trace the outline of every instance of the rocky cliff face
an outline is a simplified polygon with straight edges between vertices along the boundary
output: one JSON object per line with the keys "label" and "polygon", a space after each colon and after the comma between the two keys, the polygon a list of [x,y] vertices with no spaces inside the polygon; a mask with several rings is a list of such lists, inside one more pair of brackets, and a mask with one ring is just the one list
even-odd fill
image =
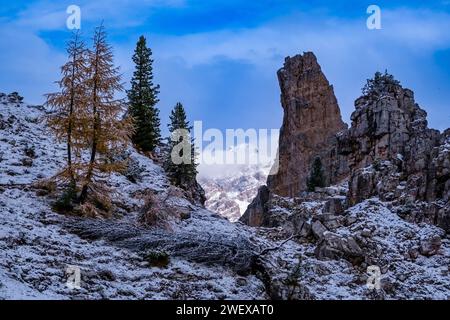
{"label": "rocky cliff face", "polygon": [[[381,288],[365,294],[370,299],[379,299],[408,297],[406,291],[418,295],[442,296],[448,298],[450,291],[448,280],[450,260],[450,129],[442,133],[427,127],[426,112],[415,103],[413,91],[403,88],[391,75],[378,73],[364,89],[363,96],[356,101],[350,129],[339,132],[326,143],[318,144],[318,148],[297,148],[307,136],[295,130],[283,132],[279,143],[285,147],[280,150],[280,174],[273,180],[269,180],[269,188],[262,187],[240,221],[263,230],[278,230],[284,238],[291,237],[304,248],[309,248],[301,258],[312,257],[326,264],[333,262],[344,262],[351,267],[354,277],[350,285],[356,288],[366,285],[368,268],[379,268],[381,275]],[[322,155],[328,153],[329,157],[324,161],[327,167],[334,162],[349,166],[339,175],[325,167],[328,181],[334,185],[309,192],[293,193],[276,179],[286,179],[290,184],[300,173],[294,170],[295,166],[304,167],[302,161],[310,159],[311,155]],[[311,81],[309,85],[300,86],[308,93],[311,87],[317,88],[314,78],[304,78],[293,71],[290,76],[296,76],[298,82]],[[284,130],[295,123],[297,114],[285,108]],[[428,284],[441,276],[439,289]],[[317,112],[313,109],[303,109],[300,114],[311,112],[312,116]],[[333,180],[333,175],[344,179],[337,185]],[[315,91],[316,99],[324,99],[320,92]],[[311,137],[312,141],[317,142],[317,137]],[[279,196],[284,192],[290,196]],[[289,96],[283,90],[283,97]],[[428,270],[434,275],[428,277]],[[322,132],[318,137],[325,138]],[[321,274],[319,278],[324,279],[325,275]],[[295,118],[286,119],[288,115]]]}
{"label": "rocky cliff face", "polygon": [[340,110],[332,87],[323,73],[314,53],[308,52],[303,55],[286,58],[284,67],[278,71],[278,75],[281,91],[281,101],[284,112],[284,117],[279,140],[278,166],[273,171],[268,180],[268,187],[274,194],[293,197],[307,189],[307,179],[310,174],[312,163],[316,157],[320,157],[324,167],[324,171],[327,184],[335,183],[345,173],[347,166],[339,158],[334,148],[336,134],[347,128],[341,119]]}
{"label": "rocky cliff face", "polygon": [[434,190],[428,190],[428,186],[432,183],[429,170],[433,149],[439,145],[440,139],[439,131],[427,128],[426,112],[417,105],[414,100],[414,93],[396,84],[385,88],[381,93],[369,93],[361,97],[355,102],[356,110],[352,115],[352,125],[343,138],[348,140],[351,150],[349,154],[349,164],[353,172],[384,160],[392,161],[397,164],[399,172],[404,173],[405,179],[416,180],[416,187],[414,191],[414,198],[422,200],[434,200],[435,196]]}
{"label": "rocky cliff face", "polygon": [[441,135],[439,131],[427,128],[427,113],[415,103],[414,94],[411,90],[405,89],[389,75],[377,74],[371,87],[364,95],[355,102],[356,109],[351,118],[352,122],[351,128],[339,137],[341,147],[340,152],[348,156],[348,162],[351,170],[348,197],[349,204],[354,205],[374,196],[398,206],[404,217],[416,222],[424,221],[444,226],[448,231],[448,211],[450,160],[447,146],[448,132]]}
{"label": "rocky cliff face", "polygon": [[[332,91],[321,71],[314,56],[308,53],[292,59],[288,58],[284,67],[279,73],[285,115],[280,141],[280,165],[278,174],[268,178],[268,190],[262,190],[240,221],[254,225],[265,225],[264,221],[271,220],[267,216],[269,209],[267,203],[271,197],[266,194],[293,197],[305,197],[299,193],[308,176],[312,160],[318,156],[322,159],[328,184],[335,184],[339,181],[349,180],[346,206],[353,206],[373,197],[389,202],[397,214],[406,220],[416,223],[424,222],[440,226],[449,233],[450,229],[450,162],[449,143],[450,129],[442,134],[436,130],[428,128],[427,114],[415,101],[413,91],[404,88],[392,75],[378,73],[367,84],[363,91],[363,96],[356,100],[351,126],[348,130],[337,130],[342,128],[338,107]],[[329,110],[336,110],[333,115],[328,115]]]}

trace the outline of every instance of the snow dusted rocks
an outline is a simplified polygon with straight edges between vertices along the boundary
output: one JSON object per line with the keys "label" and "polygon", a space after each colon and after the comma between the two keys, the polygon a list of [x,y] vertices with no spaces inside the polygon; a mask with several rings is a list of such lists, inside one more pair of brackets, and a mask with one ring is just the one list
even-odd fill
{"label": "snow dusted rocks", "polygon": [[[403,175],[399,178],[407,183],[407,188],[414,200],[434,200],[436,193],[433,186],[432,176],[429,170],[433,149],[439,146],[440,136],[439,131],[427,128],[426,112],[415,103],[413,92],[397,84],[383,88],[382,92],[370,93],[361,97],[355,102],[356,110],[352,115],[352,126],[342,139],[349,139],[352,151],[349,155],[349,163],[353,176],[358,169],[364,169],[372,165],[376,165],[382,161],[391,161],[397,168],[397,172]],[[351,203],[356,203],[355,199],[351,198]],[[351,181],[351,193],[354,185]]]}
{"label": "snow dusted rocks", "polygon": [[[150,266],[142,252],[120,247],[118,238],[108,242],[81,238],[71,233],[63,226],[71,224],[75,228],[75,222],[51,212],[48,201],[44,198],[36,196],[34,192],[15,189],[6,189],[0,196],[0,299],[218,299],[222,298],[237,299],[262,299],[266,297],[264,286],[255,276],[248,276],[245,283],[237,284],[238,278],[233,271],[217,266],[206,266],[206,264],[188,262],[185,258],[171,256],[170,263],[166,268],[158,268]],[[80,289],[70,289],[67,285],[68,276],[66,272],[69,266],[80,267],[81,281]],[[123,221],[119,224],[130,235],[137,228],[128,222]],[[93,221],[87,220],[91,227],[97,226]],[[102,230],[106,232],[111,229],[102,226]]]}
{"label": "snow dusted rocks", "polygon": [[42,118],[45,113],[43,106],[31,106],[23,103],[9,95],[0,95],[0,185],[7,184],[29,184],[35,181],[39,178],[47,177],[56,174],[61,165],[64,160],[64,146],[55,143],[48,131],[42,123]]}
{"label": "snow dusted rocks", "polygon": [[428,238],[421,239],[420,244],[420,253],[425,256],[432,256],[438,253],[440,249],[442,244],[442,240],[440,236],[439,235],[435,235]]}
{"label": "snow dusted rocks", "polygon": [[[301,199],[280,198],[270,203],[269,214],[273,217],[277,217],[280,233],[285,233],[284,238],[294,234],[296,240],[306,251],[302,256],[303,273],[309,275],[304,277],[304,284],[311,296],[317,298],[317,284],[310,284],[306,281],[312,274],[304,270],[315,270],[317,279],[330,279],[327,275],[338,272],[334,263],[347,263],[340,272],[348,271],[352,275],[348,278],[341,273],[338,287],[347,293],[361,290],[356,296],[362,299],[417,299],[421,298],[446,299],[450,296],[450,279],[449,275],[450,257],[450,242],[442,229],[425,223],[418,224],[405,221],[389,208],[391,204],[382,202],[375,198],[366,200],[338,215],[334,215],[333,223],[325,224],[321,222],[330,220],[330,214],[324,213],[325,201],[306,202]],[[382,290],[377,292],[366,290],[367,270],[371,266],[379,267],[382,273]],[[324,294],[337,282],[326,280],[327,285],[323,286]]]}
{"label": "snow dusted rocks", "polygon": [[258,189],[257,195],[249,206],[244,214],[240,219],[240,221],[250,226],[260,226],[267,225],[267,221],[264,221],[267,216],[267,204],[270,198],[270,192],[267,186],[263,186]]}
{"label": "snow dusted rocks", "polygon": [[343,258],[353,263],[354,263],[359,259],[363,259],[364,256],[362,250],[355,240],[351,237],[343,237],[333,233],[329,232],[323,231],[320,244],[316,248],[315,254],[318,259],[338,259]]}
{"label": "snow dusted rocks", "polygon": [[[317,281],[311,280],[312,287],[304,285],[299,275],[299,259],[306,248],[293,241],[286,241],[285,235],[277,230],[257,230],[238,223],[233,224],[216,214],[188,202],[183,192],[167,194],[170,184],[162,168],[151,160],[130,148],[128,154],[130,169],[121,174],[112,174],[107,184],[114,192],[115,218],[110,220],[85,220],[61,216],[51,211],[52,193],[37,188],[36,182],[55,174],[64,162],[64,147],[55,143],[40,120],[45,113],[43,108],[5,103],[0,106],[3,119],[13,119],[1,133],[0,148],[3,153],[1,165],[0,213],[0,298],[15,299],[235,299],[299,298],[350,297],[355,293],[349,292],[341,296],[334,286],[324,295],[322,290],[316,289]],[[146,200],[151,193],[167,200],[166,209],[180,208],[180,219],[169,220],[170,228],[157,224],[141,224],[142,213],[149,209]],[[67,284],[69,268],[79,268],[81,276],[80,289],[71,289]],[[164,268],[151,266],[148,257],[166,253],[170,259]],[[342,262],[329,265],[337,270],[336,279],[342,274],[348,275],[350,271],[341,271]],[[24,165],[19,160],[26,156],[33,160],[31,166]],[[318,275],[314,272],[306,276],[316,280]],[[14,174],[4,174],[14,170]]]}
{"label": "snow dusted rocks", "polygon": [[382,200],[395,202],[396,205],[411,208],[410,213],[400,209],[405,217],[409,215],[409,219],[418,222],[425,221],[429,223],[436,223],[449,231],[448,222],[449,207],[450,155],[448,149],[448,132],[441,135],[439,131],[427,128],[426,112],[417,105],[414,100],[414,95],[411,90],[402,88],[400,84],[394,84],[379,88],[379,91],[368,93],[356,101],[356,110],[352,115],[352,124],[350,129],[339,138],[341,143],[351,147],[348,156],[351,172],[350,176],[348,201],[351,206],[373,196],[379,196]]}
{"label": "snow dusted rocks", "polygon": [[[320,277],[324,279],[326,271],[318,261],[324,261],[328,267],[333,260],[349,264],[353,278],[340,284],[351,292],[351,287],[357,288],[367,280],[367,267],[378,267],[382,273],[382,292],[358,292],[360,298],[414,299],[421,298],[448,299],[450,295],[449,278],[450,186],[449,129],[442,134],[427,127],[426,112],[415,103],[413,91],[402,88],[398,82],[385,82],[356,101],[356,109],[352,116],[352,124],[349,130],[335,131],[332,139],[328,140],[321,133],[311,137],[307,134],[315,134],[313,129],[309,130],[309,125],[316,126],[316,104],[328,95],[313,91],[323,87],[316,83],[320,67],[313,67],[317,62],[311,53],[288,60],[280,73],[283,105],[285,114],[280,142],[280,169],[277,176],[269,176],[267,188],[262,188],[240,221],[259,228],[275,228],[280,231],[278,236],[292,239],[305,249],[301,264],[320,269]],[[304,168],[311,157],[321,156],[325,164],[324,170],[330,183],[330,172],[340,181],[339,185],[317,190],[313,193],[303,192],[298,183],[305,180],[305,171],[300,172],[298,168]],[[316,148],[300,148],[306,141],[315,142],[318,137],[327,144],[313,143]],[[318,297],[310,285],[301,286],[303,293],[307,292],[308,297]],[[298,119],[310,119],[303,127],[306,133],[298,131],[293,123],[301,123]],[[282,85],[290,79],[293,84],[287,88]],[[305,72],[300,74],[296,73],[297,68]],[[341,165],[348,167],[341,170]]]}

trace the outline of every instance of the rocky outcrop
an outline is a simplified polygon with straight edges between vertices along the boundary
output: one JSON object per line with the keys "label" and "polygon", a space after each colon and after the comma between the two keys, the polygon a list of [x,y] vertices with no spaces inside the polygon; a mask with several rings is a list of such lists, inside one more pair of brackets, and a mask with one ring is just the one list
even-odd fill
{"label": "rocky outcrop", "polygon": [[321,241],[316,248],[315,254],[318,259],[340,259],[342,258],[352,262],[356,262],[358,260],[363,260],[364,256],[363,251],[352,237],[343,237],[339,235],[329,232],[324,232],[323,236]]}
{"label": "rocky outcrop", "polygon": [[434,149],[431,162],[430,169],[432,179],[430,183],[430,188],[431,194],[437,198],[436,205],[436,223],[450,233],[450,129],[447,129],[441,136],[440,146]]}
{"label": "rocky outcrop", "polygon": [[312,53],[307,53],[291,58],[287,58],[284,67],[278,73],[282,94],[284,117],[280,138],[278,172],[268,177],[268,189],[257,197],[241,222],[265,226],[272,218],[268,216],[267,202],[275,195],[300,199],[305,197],[302,193],[306,189],[312,163],[317,156],[322,160],[326,185],[348,180],[349,187],[346,204],[337,209],[341,211],[373,197],[392,204],[399,216],[410,222],[435,224],[450,232],[450,129],[442,133],[428,127],[427,114],[415,101],[413,92],[405,88],[390,74],[376,73],[374,78],[369,80],[363,91],[363,96],[355,101],[355,110],[351,117],[351,127],[347,130],[342,122],[333,89],[328,83]]}
{"label": "rocky outcrop", "polygon": [[206,200],[205,192],[203,188],[197,180],[196,179],[192,181],[184,188],[185,194],[185,196],[190,200],[196,205],[198,205],[204,207]]}
{"label": "rocky outcrop", "polygon": [[280,134],[278,156],[267,181],[268,188],[261,188],[256,198],[249,207],[240,221],[253,226],[267,226],[269,220],[265,219],[267,212],[265,208],[270,197],[274,195],[290,197],[299,197],[301,193],[307,189],[307,181],[311,171],[313,162],[318,156],[321,160],[326,185],[334,184],[345,178],[348,174],[347,156],[339,151],[344,148],[339,143],[346,143],[338,138],[347,128],[346,124],[342,121],[338,104],[332,87],[323,73],[315,55],[310,52],[301,55],[286,58],[284,67],[278,71],[278,75],[281,91],[281,103],[284,110],[284,118]]}
{"label": "rocky outcrop", "polygon": [[343,138],[348,140],[348,144],[352,146],[349,156],[349,164],[353,173],[359,169],[363,169],[374,164],[376,165],[385,160],[390,161],[396,165],[399,173],[403,173],[404,179],[409,180],[409,185],[415,184],[415,188],[410,188],[414,193],[414,198],[422,200],[434,200],[436,193],[428,188],[431,182],[428,170],[430,166],[433,149],[439,145],[440,137],[439,131],[427,128],[426,112],[415,103],[413,91],[403,88],[398,84],[386,88],[380,93],[369,93],[360,98],[355,102],[356,110],[351,117],[352,125]]}
{"label": "rocky outcrop", "polygon": [[355,103],[356,109],[351,118],[352,122],[351,128],[338,138],[341,146],[341,153],[347,155],[351,172],[350,176],[348,202],[352,206],[376,195],[383,201],[390,201],[399,208],[399,214],[406,219],[416,222],[435,223],[450,231],[448,223],[450,172],[450,157],[448,139],[449,133],[440,134],[437,130],[429,129],[427,125],[427,113],[414,101],[414,94],[411,90],[403,88],[391,75],[377,73],[371,85]]}
{"label": "rocky outcrop", "polygon": [[[433,278],[440,278],[440,285],[450,290],[447,267],[449,259],[447,251],[450,245],[442,229],[430,224],[418,224],[407,221],[395,213],[395,207],[388,203],[373,199],[366,200],[345,210],[341,209],[344,201],[342,194],[346,191],[343,187],[338,189],[327,188],[318,192],[305,194],[298,198],[288,198],[271,195],[264,208],[263,223],[265,228],[257,229],[262,233],[271,233],[282,239],[292,239],[303,248],[300,265],[303,275],[308,273],[308,266],[320,274],[319,280],[327,277],[328,272],[325,267],[335,263],[342,263],[344,269],[349,268],[355,272],[350,281],[355,288],[366,288],[369,266],[377,266],[382,274],[381,289],[375,292],[369,290],[365,293],[369,299],[376,299],[372,295],[377,293],[379,298],[407,296],[409,291],[415,294],[426,291],[426,270],[434,270]],[[306,292],[307,286],[300,286],[301,292]],[[328,288],[329,282],[325,281],[324,287]],[[313,297],[314,292],[308,291]],[[299,277],[305,281],[305,277]]]}
{"label": "rocky outcrop", "polygon": [[316,157],[320,157],[324,167],[324,172],[327,184],[335,183],[348,172],[344,157],[339,156],[336,151],[336,134],[347,128],[341,118],[339,107],[332,87],[323,73],[314,53],[308,52],[303,55],[286,58],[284,67],[278,71],[278,75],[281,91],[281,101],[284,112],[283,123],[280,134],[278,158],[278,162],[268,179],[269,190],[278,195],[294,197],[307,189],[307,179],[310,174],[312,163]]}
{"label": "rocky outcrop", "polygon": [[267,204],[270,198],[270,192],[267,186],[263,186],[258,190],[258,194],[249,206],[244,214],[240,219],[241,222],[250,226],[262,226],[266,224],[264,220],[267,215]]}
{"label": "rocky outcrop", "polygon": [[[347,189],[343,186],[335,188],[325,188],[313,193],[304,193],[301,197],[291,198],[281,197],[275,194],[271,193],[268,187],[264,186],[260,188],[257,196],[249,206],[246,212],[240,220],[243,223],[255,227],[282,228],[286,236],[293,235],[308,237],[313,235],[319,237],[322,224],[327,228],[332,228],[343,223],[339,217],[343,213],[346,206],[345,200],[345,196]],[[277,209],[282,208],[282,210]]]}
{"label": "rocky outcrop", "polygon": [[[328,271],[320,269],[323,264],[342,263],[356,271],[352,285],[366,287],[369,267],[379,267],[382,277],[380,290],[368,292],[366,297],[373,299],[404,296],[406,286],[410,292],[424,292],[427,282],[425,274],[433,265],[443,270],[435,271],[434,278],[441,276],[443,287],[450,291],[448,280],[450,215],[450,129],[443,133],[428,128],[425,111],[415,103],[413,91],[404,88],[391,75],[378,73],[364,89],[363,96],[356,101],[350,130],[329,130],[323,124],[333,120],[317,117],[327,104],[330,90],[324,89],[320,70],[312,53],[286,60],[285,66],[279,73],[285,117],[280,138],[279,171],[268,179],[268,188],[262,188],[240,221],[255,227],[260,227],[259,232],[273,233],[278,238],[291,240],[303,247],[299,264],[303,274],[307,273],[307,262],[309,258],[315,259],[314,268],[324,275]],[[325,188],[315,188],[315,192],[304,192],[311,162],[318,156],[323,161],[327,184],[334,184]],[[300,286],[300,294],[315,295],[307,286]]]}

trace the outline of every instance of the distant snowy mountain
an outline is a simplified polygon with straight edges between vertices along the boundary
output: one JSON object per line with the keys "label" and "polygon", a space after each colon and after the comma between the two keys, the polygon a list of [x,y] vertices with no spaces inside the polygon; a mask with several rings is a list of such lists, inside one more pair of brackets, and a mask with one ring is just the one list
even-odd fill
{"label": "distant snowy mountain", "polygon": [[249,155],[249,162],[254,164],[240,165],[201,165],[199,168],[200,174],[199,181],[206,193],[207,200],[205,205],[209,209],[228,219],[232,222],[236,222],[244,213],[248,206],[256,196],[259,188],[266,184],[267,178],[273,164],[273,160],[266,157],[259,157],[258,148],[245,144],[227,150],[227,152],[235,155],[244,153]]}

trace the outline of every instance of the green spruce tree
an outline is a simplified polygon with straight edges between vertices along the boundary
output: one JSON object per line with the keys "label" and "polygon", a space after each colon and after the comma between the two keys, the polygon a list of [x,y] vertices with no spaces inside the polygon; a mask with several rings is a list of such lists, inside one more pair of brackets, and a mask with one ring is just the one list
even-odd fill
{"label": "green spruce tree", "polygon": [[189,188],[196,183],[197,169],[196,159],[197,155],[195,148],[194,141],[191,135],[192,128],[187,120],[186,114],[183,106],[181,103],[177,103],[170,116],[170,123],[168,126],[171,134],[171,138],[169,143],[170,151],[165,162],[165,169],[174,184],[182,188]]}
{"label": "green spruce tree", "polygon": [[314,160],[311,173],[308,179],[307,180],[307,187],[309,192],[314,192],[316,187],[322,188],[325,187],[325,180],[322,163],[320,158],[318,157]]}
{"label": "green spruce tree", "polygon": [[155,106],[159,101],[157,97],[159,93],[159,85],[153,85],[153,68],[152,51],[147,46],[145,37],[141,36],[137,44],[133,58],[135,65],[135,69],[133,77],[131,81],[131,90],[127,91],[129,102],[129,114],[134,119],[135,131],[132,138],[134,144],[143,151],[153,151],[160,143],[161,137],[159,111]]}

